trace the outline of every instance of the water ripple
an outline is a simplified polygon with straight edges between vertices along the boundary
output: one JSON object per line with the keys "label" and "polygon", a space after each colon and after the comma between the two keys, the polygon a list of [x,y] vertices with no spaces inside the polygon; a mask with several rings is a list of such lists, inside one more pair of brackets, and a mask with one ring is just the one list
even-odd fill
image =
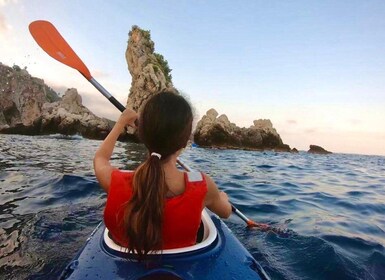
{"label": "water ripple", "polygon": [[[245,224],[234,215],[226,222],[234,233],[274,279],[383,279],[385,274],[385,157],[338,154],[322,156],[304,153],[294,154],[287,153],[213,150],[194,148],[185,151],[182,157],[187,164],[212,176],[222,190],[226,191],[234,204],[243,212],[254,220],[287,230],[287,236],[245,228]],[[60,135],[32,137],[28,136],[0,135],[0,279],[55,278],[81,245],[101,218],[106,196],[100,189],[93,174],[92,157],[100,142],[79,137],[64,137]],[[113,156],[113,165],[125,169],[134,169],[146,155],[142,145],[130,143],[118,143]]]}

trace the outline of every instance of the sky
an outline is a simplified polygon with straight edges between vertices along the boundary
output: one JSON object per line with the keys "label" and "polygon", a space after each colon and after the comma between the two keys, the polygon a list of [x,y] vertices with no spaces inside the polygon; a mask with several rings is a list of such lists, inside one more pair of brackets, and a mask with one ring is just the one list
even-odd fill
{"label": "sky", "polygon": [[35,43],[28,31],[28,24],[35,20],[46,20],[51,21],[88,67],[95,79],[111,92],[122,104],[126,103],[131,81],[125,57],[129,32],[133,24],[150,31],[155,45],[155,51],[163,55],[171,67],[174,86],[186,94],[195,108],[198,120],[212,107],[220,114],[226,114],[230,121],[240,126],[250,127],[255,119],[270,119],[284,142],[300,150],[308,150],[310,144],[319,145],[332,152],[345,153],[385,155],[385,1],[328,0],[320,1],[261,1],[257,0],[243,1],[167,1],[141,1],[59,0],[55,1],[29,0],[0,0],[0,62],[10,66],[14,64],[27,68],[30,74],[43,79],[50,86],[62,93],[68,88],[77,88],[83,99],[83,104],[97,115],[116,120],[120,113],[76,71],[52,59]]}

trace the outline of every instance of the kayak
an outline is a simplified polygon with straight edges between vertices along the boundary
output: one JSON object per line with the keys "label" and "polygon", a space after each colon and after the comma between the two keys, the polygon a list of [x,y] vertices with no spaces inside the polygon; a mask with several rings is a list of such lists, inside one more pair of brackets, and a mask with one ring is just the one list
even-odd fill
{"label": "kayak", "polygon": [[60,279],[187,279],[264,279],[270,279],[261,266],[245,248],[233,234],[229,228],[214,214],[205,209],[202,213],[202,220],[201,241],[193,246],[175,249],[169,249],[158,252],[151,253],[146,261],[139,262],[124,248],[118,245],[109,237],[108,230],[102,222],[98,225],[87,240],[84,246],[62,272]]}

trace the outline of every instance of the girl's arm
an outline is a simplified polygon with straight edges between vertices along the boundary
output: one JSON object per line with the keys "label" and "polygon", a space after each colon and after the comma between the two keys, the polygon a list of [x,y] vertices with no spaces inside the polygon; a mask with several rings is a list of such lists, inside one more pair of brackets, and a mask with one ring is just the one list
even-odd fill
{"label": "girl's arm", "polygon": [[215,213],[220,217],[223,218],[227,218],[231,215],[232,211],[232,208],[227,195],[225,192],[219,190],[216,184],[215,183],[208,175],[204,174],[207,184],[208,191],[206,195],[205,202],[205,206],[210,210]]}
{"label": "girl's arm", "polygon": [[95,154],[93,162],[95,174],[102,188],[108,193],[111,179],[111,172],[115,169],[110,163],[110,159],[116,142],[119,136],[126,126],[129,125],[135,128],[136,127],[134,123],[137,118],[137,113],[130,109],[126,109],[122,114],[116,123],[111,131],[99,147]]}

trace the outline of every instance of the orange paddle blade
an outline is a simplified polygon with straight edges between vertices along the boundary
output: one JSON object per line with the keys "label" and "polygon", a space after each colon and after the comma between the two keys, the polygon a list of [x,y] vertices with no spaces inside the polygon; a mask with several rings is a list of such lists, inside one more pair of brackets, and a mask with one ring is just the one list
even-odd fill
{"label": "orange paddle blade", "polygon": [[77,70],[84,76],[89,80],[92,78],[90,72],[86,66],[69,45],[54,26],[53,24],[47,21],[40,20],[30,23],[29,28],[30,32],[35,40],[42,49],[48,54],[52,57],[60,62]]}

